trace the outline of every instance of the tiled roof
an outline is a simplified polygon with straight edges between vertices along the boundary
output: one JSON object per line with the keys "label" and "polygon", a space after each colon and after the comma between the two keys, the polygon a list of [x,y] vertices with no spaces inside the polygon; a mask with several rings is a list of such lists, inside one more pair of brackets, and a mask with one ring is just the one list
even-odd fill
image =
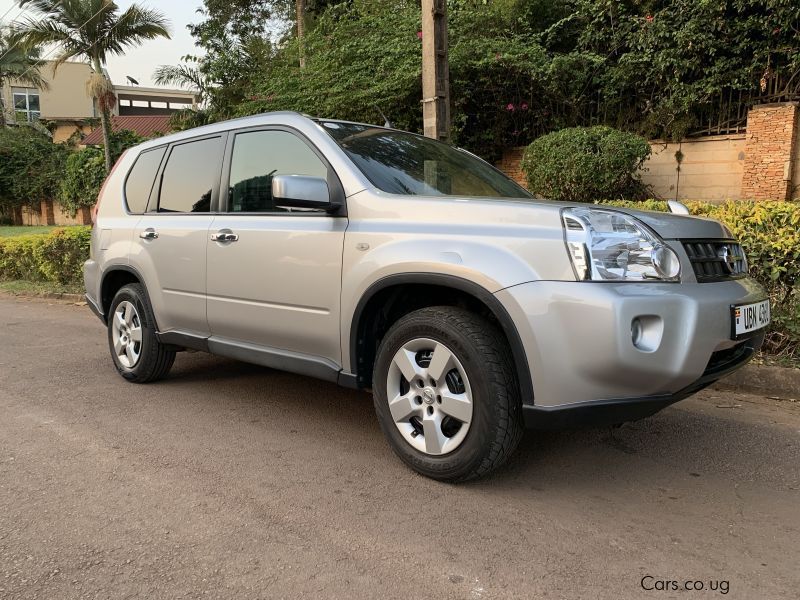
{"label": "tiled roof", "polygon": [[[112,131],[117,132],[123,130],[129,130],[143,137],[152,137],[153,135],[166,133],[170,131],[170,115],[154,115],[150,116],[112,116]],[[103,139],[102,127],[99,126],[85,137],[81,143],[84,145],[103,145]]]}

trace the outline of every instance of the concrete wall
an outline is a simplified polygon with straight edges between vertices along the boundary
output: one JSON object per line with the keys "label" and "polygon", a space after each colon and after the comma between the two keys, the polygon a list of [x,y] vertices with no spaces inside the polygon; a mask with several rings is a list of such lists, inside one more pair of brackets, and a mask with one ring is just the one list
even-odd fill
{"label": "concrete wall", "polygon": [[[741,198],[741,183],[745,153],[745,134],[712,136],[688,140],[678,143],[667,143],[660,141],[651,141],[652,155],[645,164],[645,169],[642,173],[642,180],[652,188],[654,197],[669,199],[676,198],[686,200],[700,200],[721,201]],[[526,179],[520,164],[525,147],[516,147],[506,150],[496,166],[522,186],[526,188]],[[680,150],[683,156],[679,172],[675,154]]]}
{"label": "concrete wall", "polygon": [[[41,69],[41,75],[49,85],[48,89],[39,90],[41,119],[62,120],[70,119],[78,120],[96,116],[93,105],[93,101],[87,96],[85,85],[92,71],[88,64],[79,62],[67,62],[62,64],[54,74],[51,61]],[[6,81],[2,89],[7,120],[14,121],[12,97],[12,87],[30,87],[13,81]]]}
{"label": "concrete wall", "polygon": [[88,135],[93,130],[92,126],[79,122],[62,121],[57,124],[53,131],[53,143],[60,143],[67,142],[77,131],[81,131],[84,135]]}
{"label": "concrete wall", "polygon": [[14,215],[14,220],[16,225],[28,225],[32,226],[53,225],[86,225],[91,224],[91,211],[87,208],[79,210],[75,217],[71,216],[62,209],[61,205],[57,202],[45,201],[38,210],[30,207],[24,207]]}
{"label": "concrete wall", "polygon": [[800,201],[800,115],[799,113],[795,128],[794,159],[791,166],[792,172],[792,179],[789,194],[792,199]]}
{"label": "concrete wall", "polygon": [[[651,141],[652,155],[645,164],[642,180],[652,187],[655,196],[667,199],[692,200],[722,201],[741,198],[741,185],[745,154],[746,139],[744,134],[711,136],[686,140],[680,143],[666,143],[659,141]],[[682,158],[679,171],[676,155],[680,151]]]}

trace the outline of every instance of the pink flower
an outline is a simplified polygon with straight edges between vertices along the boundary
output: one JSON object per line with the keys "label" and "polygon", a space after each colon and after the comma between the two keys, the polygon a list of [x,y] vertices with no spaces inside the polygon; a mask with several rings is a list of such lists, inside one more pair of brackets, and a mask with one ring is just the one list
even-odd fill
{"label": "pink flower", "polygon": [[417,34],[417,38],[421,40],[423,38],[423,34],[422,31],[418,31]]}
{"label": "pink flower", "polygon": [[515,108],[514,104],[512,103],[510,103],[506,106],[506,110],[510,112],[514,112]]}
{"label": "pink flower", "polygon": [[529,107],[527,103],[523,102],[520,106],[520,109],[523,111],[527,111]]}
{"label": "pink flower", "polygon": [[648,23],[652,23],[654,21],[654,17],[652,15],[648,14],[645,18],[645,19]]}

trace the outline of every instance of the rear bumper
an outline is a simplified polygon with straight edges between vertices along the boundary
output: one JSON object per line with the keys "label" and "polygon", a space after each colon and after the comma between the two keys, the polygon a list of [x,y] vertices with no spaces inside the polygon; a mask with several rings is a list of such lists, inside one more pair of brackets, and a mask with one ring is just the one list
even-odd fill
{"label": "rear bumper", "polygon": [[523,405],[523,415],[526,427],[532,429],[561,429],[615,425],[648,417],[668,406],[686,398],[712,384],[721,378],[746,364],[753,356],[763,342],[764,333],[762,332],[730,350],[721,352],[717,357],[713,356],[702,376],[690,385],[674,393],[637,398],[614,399],[580,402],[567,405],[548,406]]}

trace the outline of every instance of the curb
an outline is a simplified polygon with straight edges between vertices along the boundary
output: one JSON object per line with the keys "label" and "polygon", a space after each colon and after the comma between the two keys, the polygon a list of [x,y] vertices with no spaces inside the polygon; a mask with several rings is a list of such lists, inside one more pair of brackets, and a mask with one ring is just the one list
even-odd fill
{"label": "curb", "polygon": [[800,369],[763,365],[749,364],[716,382],[712,387],[716,389],[736,391],[763,395],[785,399],[800,399]]}
{"label": "curb", "polygon": [[48,299],[61,300],[75,302],[81,302],[85,301],[85,296],[82,294],[67,293],[47,292],[37,293],[39,294],[25,293],[0,292],[0,296],[11,297],[25,299]]}

